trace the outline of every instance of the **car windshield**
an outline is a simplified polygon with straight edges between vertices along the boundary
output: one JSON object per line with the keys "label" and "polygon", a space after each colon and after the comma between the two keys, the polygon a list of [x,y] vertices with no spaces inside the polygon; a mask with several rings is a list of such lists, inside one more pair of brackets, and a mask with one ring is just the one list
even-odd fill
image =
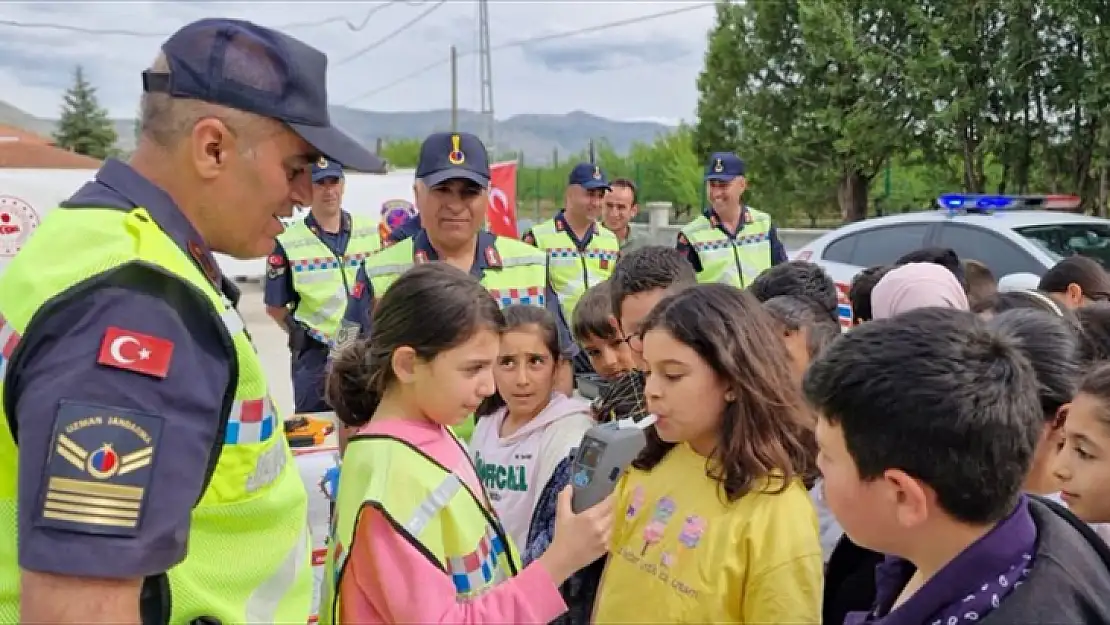
{"label": "car windshield", "polygon": [[1068,256],[1079,254],[1095,260],[1110,270],[1110,223],[1090,222],[1088,223],[1071,223],[1045,224],[1015,228],[1016,232],[1039,246],[1058,260]]}

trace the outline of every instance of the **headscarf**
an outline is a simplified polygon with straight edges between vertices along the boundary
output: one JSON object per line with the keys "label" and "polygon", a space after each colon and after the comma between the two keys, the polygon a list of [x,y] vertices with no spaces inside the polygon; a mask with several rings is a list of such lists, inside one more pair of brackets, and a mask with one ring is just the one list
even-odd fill
{"label": "headscarf", "polygon": [[911,263],[892,269],[882,278],[871,292],[873,319],[884,319],[915,309],[929,307],[945,307],[966,311],[970,308],[967,296],[956,277],[945,267],[931,263]]}

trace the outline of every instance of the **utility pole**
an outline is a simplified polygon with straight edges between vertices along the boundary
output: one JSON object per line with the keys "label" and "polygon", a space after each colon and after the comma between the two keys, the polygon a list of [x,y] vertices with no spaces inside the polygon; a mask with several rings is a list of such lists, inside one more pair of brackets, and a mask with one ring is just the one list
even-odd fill
{"label": "utility pole", "polygon": [[488,152],[497,159],[497,153],[495,141],[495,125],[492,80],[492,69],[489,27],[489,15],[488,0],[479,0],[479,51],[481,106],[481,114],[485,122],[485,140]]}
{"label": "utility pole", "polygon": [[451,89],[451,132],[455,133],[458,132],[458,79],[457,56],[457,50],[455,46],[450,46],[450,53]]}

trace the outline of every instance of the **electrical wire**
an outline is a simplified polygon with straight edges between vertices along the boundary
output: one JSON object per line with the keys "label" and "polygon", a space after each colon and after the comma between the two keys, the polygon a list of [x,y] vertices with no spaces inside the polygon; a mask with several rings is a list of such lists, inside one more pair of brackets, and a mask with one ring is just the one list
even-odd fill
{"label": "electrical wire", "polygon": [[343,16],[335,16],[316,21],[308,22],[296,22],[273,27],[277,30],[286,30],[317,27],[333,23],[342,23],[352,32],[358,32],[363,30],[369,24],[370,18],[381,10],[397,4],[403,4],[414,7],[423,5],[428,3],[428,0],[391,0],[380,5],[371,8],[357,26]]}
{"label": "electrical wire", "polygon": [[[34,22],[5,19],[0,19],[0,26],[29,29],[54,30],[84,34],[126,36],[144,38],[166,38],[173,34],[168,32],[136,31],[138,30],[112,28],[91,28],[51,22]],[[372,16],[384,9],[397,4],[404,4],[408,6],[421,6],[428,3],[428,0],[390,0],[387,2],[370,8],[359,24],[355,24],[343,16],[335,16],[312,21],[293,22],[274,27],[277,30],[291,30],[318,27],[333,23],[343,23],[351,32],[359,32],[366,28]]]}
{"label": "electrical wire", "polygon": [[343,65],[362,56],[386,43],[411,28],[437,10],[446,4],[446,0],[440,0],[426,10],[396,29],[384,36],[377,39],[365,47],[330,65],[333,67]]}
{"label": "electrical wire", "polygon": [[[566,38],[582,34],[591,33],[653,20],[685,12],[715,6],[711,1],[670,10],[587,27],[573,30],[506,42],[502,44],[491,46],[490,51],[523,47],[528,45]],[[383,92],[423,75],[434,69],[450,64],[450,59],[446,58],[429,64],[389,82],[365,91],[344,102],[341,106],[347,106]],[[457,58],[477,54],[479,50],[473,49],[457,53]]]}

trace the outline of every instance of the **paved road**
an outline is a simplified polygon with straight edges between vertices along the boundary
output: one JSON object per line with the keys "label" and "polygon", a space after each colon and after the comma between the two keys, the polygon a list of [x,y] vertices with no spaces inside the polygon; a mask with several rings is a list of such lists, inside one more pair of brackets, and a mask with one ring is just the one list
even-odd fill
{"label": "paved road", "polygon": [[271,388],[272,396],[279,408],[279,412],[286,418],[291,414],[293,405],[293,396],[290,373],[290,359],[286,341],[286,334],[266,314],[262,299],[262,288],[259,283],[239,283],[242,292],[239,308],[252,338],[257,348]]}

